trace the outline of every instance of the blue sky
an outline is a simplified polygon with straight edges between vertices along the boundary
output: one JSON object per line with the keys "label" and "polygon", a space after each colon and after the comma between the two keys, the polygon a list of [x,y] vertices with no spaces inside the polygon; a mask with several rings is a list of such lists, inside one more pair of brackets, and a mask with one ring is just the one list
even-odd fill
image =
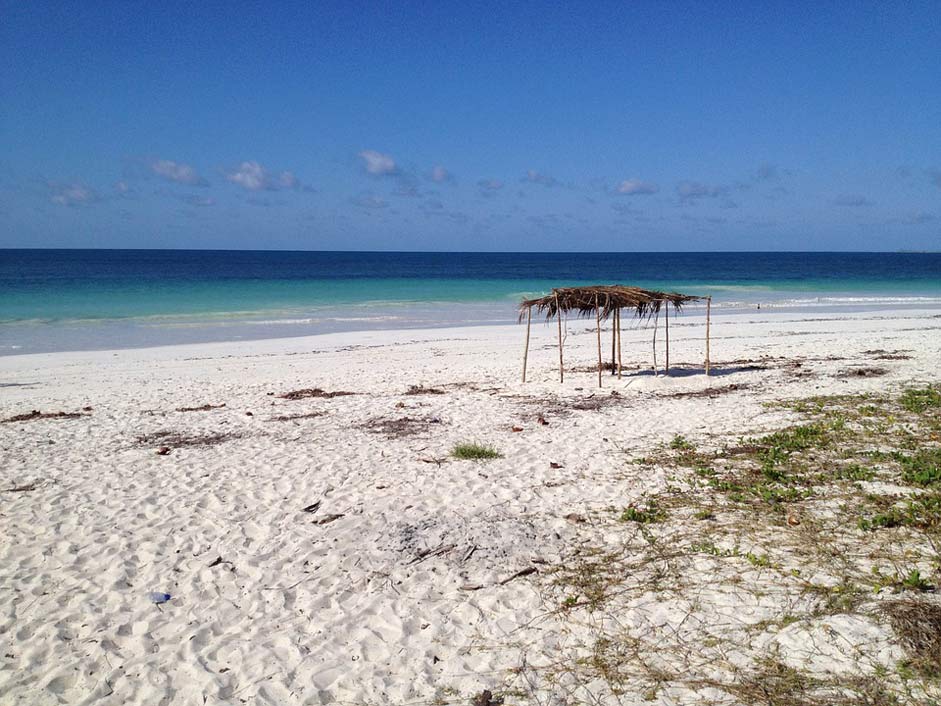
{"label": "blue sky", "polygon": [[941,249],[941,2],[871,3],[454,3],[14,2],[0,0],[0,247],[142,247],[423,250],[846,250]]}

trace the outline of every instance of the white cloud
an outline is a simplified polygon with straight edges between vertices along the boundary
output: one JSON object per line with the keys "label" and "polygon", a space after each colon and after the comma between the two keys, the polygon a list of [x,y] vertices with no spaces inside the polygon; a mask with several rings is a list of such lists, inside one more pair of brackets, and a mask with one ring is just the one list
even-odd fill
{"label": "white cloud", "polygon": [[445,183],[453,181],[453,177],[447,169],[440,165],[436,165],[431,171],[430,177],[433,182],[440,183]]}
{"label": "white cloud", "polygon": [[120,195],[126,195],[131,191],[130,187],[127,182],[122,180],[115,183],[114,188],[115,192]]}
{"label": "white cloud", "polygon": [[617,186],[615,190],[617,194],[626,195],[650,195],[659,192],[659,187],[655,184],[643,181],[635,178],[631,178],[620,182]]}
{"label": "white cloud", "polygon": [[47,185],[52,192],[51,199],[52,202],[63,206],[80,206],[89,204],[98,201],[100,198],[96,191],[92,188],[79,183],[63,184],[58,184],[48,183]]}
{"label": "white cloud", "polygon": [[240,186],[249,191],[277,191],[283,189],[301,189],[301,183],[293,172],[284,171],[274,174],[270,172],[257,161],[244,161],[237,168],[226,173],[226,179],[231,182]]}
{"label": "white cloud", "polygon": [[394,159],[389,155],[372,150],[363,150],[357,154],[363,161],[366,172],[372,175],[379,176],[393,175],[397,173],[398,169]]}
{"label": "white cloud", "polygon": [[542,185],[548,187],[556,186],[558,182],[554,177],[544,174],[536,170],[530,169],[522,179],[522,181]]}
{"label": "white cloud", "polygon": [[173,182],[190,185],[199,186],[205,186],[209,183],[200,176],[192,166],[170,160],[157,160],[151,164],[151,171],[155,174]]}

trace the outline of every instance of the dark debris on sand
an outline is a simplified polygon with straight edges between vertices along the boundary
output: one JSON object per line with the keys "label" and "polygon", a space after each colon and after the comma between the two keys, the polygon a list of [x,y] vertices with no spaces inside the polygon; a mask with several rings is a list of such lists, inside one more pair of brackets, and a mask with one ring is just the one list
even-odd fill
{"label": "dark debris on sand", "polygon": [[325,416],[327,412],[319,411],[315,411],[313,412],[275,416],[269,418],[268,421],[291,421],[314,418],[318,417]]}
{"label": "dark debris on sand", "polygon": [[207,447],[217,445],[235,439],[241,438],[242,434],[233,432],[202,434],[187,434],[168,430],[164,430],[136,437],[137,443],[141,445],[150,445],[159,444],[164,447]]}
{"label": "dark debris on sand", "polygon": [[728,385],[708,388],[700,390],[681,392],[677,392],[661,395],[662,397],[673,398],[715,398],[721,395],[743,390],[749,387],[747,384],[739,384],[733,383]]}
{"label": "dark debris on sand", "polygon": [[410,417],[406,416],[398,419],[386,418],[373,418],[362,424],[361,428],[371,433],[382,434],[389,438],[401,438],[419,434],[428,430],[433,426],[443,424],[438,417]]}
{"label": "dark debris on sand", "polygon": [[860,377],[864,378],[877,377],[883,376],[889,373],[888,369],[880,367],[853,367],[840,370],[836,377],[841,378],[856,378]]}
{"label": "dark debris on sand", "polygon": [[175,411],[180,412],[186,412],[209,411],[209,410],[225,408],[227,404],[223,403],[218,405],[206,404],[195,407],[181,407],[176,409]]}
{"label": "dark debris on sand", "polygon": [[325,398],[330,399],[336,397],[355,395],[356,393],[345,391],[337,391],[327,392],[320,388],[305,388],[292,391],[279,395],[280,398],[290,400],[298,400],[312,398]]}
{"label": "dark debris on sand", "polygon": [[418,385],[411,385],[405,395],[438,395],[445,394],[445,391],[437,388],[429,387],[425,387],[420,384]]}
{"label": "dark debris on sand", "polygon": [[32,412],[17,415],[3,420],[0,423],[12,423],[26,421],[31,421],[41,419],[70,419],[79,418],[84,416],[88,416],[87,413],[75,412],[61,412],[63,411],[43,413],[37,410],[30,411]]}

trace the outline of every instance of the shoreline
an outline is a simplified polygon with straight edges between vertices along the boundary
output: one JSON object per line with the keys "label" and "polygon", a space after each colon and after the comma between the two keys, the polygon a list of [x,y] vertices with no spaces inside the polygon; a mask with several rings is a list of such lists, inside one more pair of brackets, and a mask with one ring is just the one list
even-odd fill
{"label": "shoreline", "polygon": [[[363,326],[361,321],[347,320],[335,330],[309,331],[310,323],[280,322],[240,323],[209,326],[204,323],[183,325],[139,326],[118,321],[111,324],[95,322],[86,325],[52,324],[0,324],[0,331],[8,335],[11,328],[17,327],[33,332],[51,332],[56,339],[71,330],[81,343],[73,348],[52,347],[46,350],[21,350],[23,344],[0,344],[0,359],[19,356],[64,353],[119,351],[194,345],[236,344],[273,340],[287,340],[375,333],[399,334],[422,331],[445,331],[519,325],[514,318],[487,321],[424,323],[408,321],[396,326],[383,325]],[[727,307],[713,305],[713,317],[719,320],[735,317],[751,316],[756,319],[765,316],[790,317],[795,320],[824,317],[836,320],[870,315],[883,317],[928,315],[941,312],[941,304],[919,302],[908,303],[870,303],[850,305],[789,306],[765,305],[761,308]],[[100,338],[101,333],[112,325],[126,327],[122,335],[138,338],[137,342],[127,341],[125,345],[103,345],[90,342]],[[677,325],[702,315],[702,307],[693,305],[685,308],[677,319]],[[189,339],[158,342],[169,332],[178,335],[185,330],[189,332]],[[222,335],[224,326],[231,326],[227,335]],[[575,319],[572,325],[580,325]]]}

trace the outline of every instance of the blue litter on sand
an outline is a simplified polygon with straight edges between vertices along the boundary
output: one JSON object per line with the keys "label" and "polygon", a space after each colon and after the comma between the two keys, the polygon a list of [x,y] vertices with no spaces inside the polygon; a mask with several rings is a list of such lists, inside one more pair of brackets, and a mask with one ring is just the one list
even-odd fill
{"label": "blue litter on sand", "polygon": [[166,593],[158,592],[152,592],[148,594],[148,598],[155,604],[159,605],[165,603],[171,599],[171,595]]}

